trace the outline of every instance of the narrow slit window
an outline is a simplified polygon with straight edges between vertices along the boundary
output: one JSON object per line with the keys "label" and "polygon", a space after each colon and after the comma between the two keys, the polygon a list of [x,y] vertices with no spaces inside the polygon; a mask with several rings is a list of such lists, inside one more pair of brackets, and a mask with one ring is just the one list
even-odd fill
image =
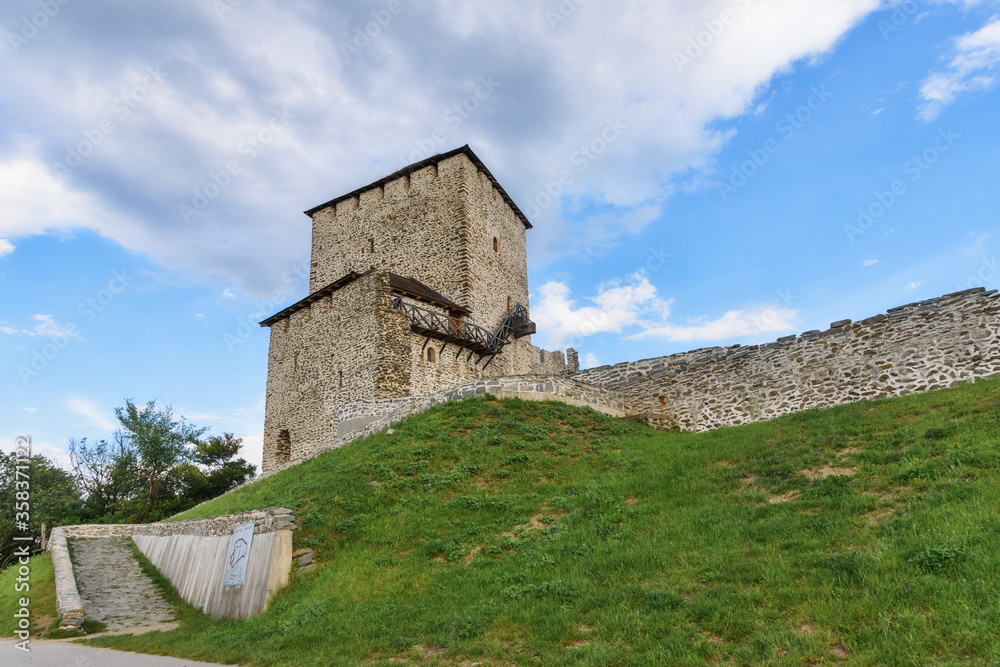
{"label": "narrow slit window", "polygon": [[494,236],[493,241],[493,248],[494,252],[498,252],[499,246],[498,238]]}

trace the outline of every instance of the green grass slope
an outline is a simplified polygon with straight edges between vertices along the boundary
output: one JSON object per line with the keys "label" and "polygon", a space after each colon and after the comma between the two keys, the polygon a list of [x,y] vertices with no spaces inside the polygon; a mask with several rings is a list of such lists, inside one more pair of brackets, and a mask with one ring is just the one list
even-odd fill
{"label": "green grass slope", "polygon": [[244,622],[212,620],[187,606],[181,616],[188,625],[174,632],[92,640],[101,645],[247,665],[671,664],[997,664],[1000,653],[1000,379],[931,393],[803,413],[774,421],[700,434],[664,432],[569,406],[483,398],[448,404],[398,425],[394,435],[380,434],[329,453],[195,509],[190,518],[274,506],[291,507],[301,519],[294,546],[316,548],[319,566],[293,573],[291,583],[261,616]]}
{"label": "green grass slope", "polygon": [[[6,639],[13,639],[15,630],[19,630],[19,620],[13,614],[21,609],[20,602],[21,598],[26,598],[31,602],[28,606],[31,638],[33,639],[50,630],[57,616],[55,597],[54,570],[50,554],[44,553],[30,558],[28,566],[31,570],[26,581],[20,581],[19,564],[15,564],[0,572],[0,636]],[[28,585],[28,591],[18,591],[17,586]]]}

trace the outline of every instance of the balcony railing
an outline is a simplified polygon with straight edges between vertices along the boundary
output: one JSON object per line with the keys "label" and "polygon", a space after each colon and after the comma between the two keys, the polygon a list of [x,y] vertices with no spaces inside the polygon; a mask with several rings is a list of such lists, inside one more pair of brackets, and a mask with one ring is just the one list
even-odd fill
{"label": "balcony railing", "polygon": [[503,349],[511,335],[517,338],[534,332],[534,324],[528,320],[528,311],[518,303],[508,315],[495,333],[469,321],[408,303],[399,295],[393,297],[392,306],[406,315],[410,321],[411,331],[424,336],[454,344],[479,355],[480,359],[487,356],[493,357]]}

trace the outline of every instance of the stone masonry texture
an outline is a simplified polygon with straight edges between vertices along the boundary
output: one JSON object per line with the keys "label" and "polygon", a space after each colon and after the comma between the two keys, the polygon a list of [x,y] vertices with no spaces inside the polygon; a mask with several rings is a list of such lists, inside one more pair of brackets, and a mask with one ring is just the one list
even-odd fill
{"label": "stone masonry texture", "polygon": [[87,620],[104,623],[108,632],[146,628],[171,629],[178,624],[173,624],[168,628],[163,626],[175,620],[176,611],[173,605],[167,602],[153,582],[141,569],[133,554],[128,537],[104,537],[102,538],[72,540],[74,571],[79,592]]}
{"label": "stone masonry texture", "polygon": [[[561,352],[542,351],[531,345],[530,337],[510,338],[501,352],[488,361],[448,341],[429,339],[412,331],[408,317],[394,307],[388,272],[417,280],[470,311],[465,320],[495,332],[516,304],[529,308],[525,223],[484,170],[464,152],[455,153],[311,211],[313,231],[310,289],[313,294],[354,273],[362,276],[271,324],[262,468],[265,473],[328,447],[337,439],[339,407],[349,402],[423,396],[484,378],[539,373],[563,375],[579,370],[575,351],[567,362]],[[445,314],[444,308],[405,298],[405,303]],[[435,348],[430,358],[427,346]]]}
{"label": "stone masonry texture", "polygon": [[410,319],[393,305],[393,300],[446,315],[445,308],[393,292],[388,272],[417,280],[470,312],[465,319],[494,332],[517,302],[528,308],[526,231],[530,227],[468,147],[424,161],[310,211],[313,233],[309,299],[304,307],[271,321],[264,437],[263,472],[267,474],[381,428],[387,423],[471,386],[494,394],[496,378],[546,376],[550,380],[573,378],[591,394],[600,389],[616,391],[615,399],[601,396],[601,402],[621,401],[623,413],[655,427],[696,431],[753,422],[799,411],[860,400],[923,391],[1000,373],[997,294],[979,288],[903,306],[857,323],[846,320],[833,323],[829,330],[807,332],[763,345],[706,348],[680,354],[579,371],[578,353],[542,350],[532,345],[528,336],[512,340],[489,362],[448,341],[428,339],[411,330]]}
{"label": "stone masonry texture", "polygon": [[764,345],[708,348],[675,355],[584,370],[572,376],[581,381],[622,391],[626,412],[655,427],[699,431],[754,422],[813,408],[820,408],[861,400],[920,392],[1000,374],[1000,300],[997,293],[979,288],[902,306],[856,323],[846,320],[835,322],[829,330],[808,332]]}

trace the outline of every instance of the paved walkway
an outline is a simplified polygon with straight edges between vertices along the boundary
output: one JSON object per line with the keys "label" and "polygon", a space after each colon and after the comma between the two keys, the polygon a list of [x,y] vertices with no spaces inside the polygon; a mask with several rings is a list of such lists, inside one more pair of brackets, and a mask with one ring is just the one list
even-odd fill
{"label": "paved walkway", "polygon": [[53,641],[31,640],[29,653],[14,649],[14,641],[0,641],[0,665],[24,665],[32,667],[203,667],[222,667],[213,663],[196,662],[191,660],[133,653]]}
{"label": "paved walkway", "polygon": [[129,537],[111,537],[107,538],[70,540],[73,555],[74,572],[79,593],[83,603],[86,619],[106,623],[108,632],[135,631],[143,628],[168,630],[179,626],[173,622],[177,614],[175,608],[163,598],[159,590],[141,569],[132,552]]}

